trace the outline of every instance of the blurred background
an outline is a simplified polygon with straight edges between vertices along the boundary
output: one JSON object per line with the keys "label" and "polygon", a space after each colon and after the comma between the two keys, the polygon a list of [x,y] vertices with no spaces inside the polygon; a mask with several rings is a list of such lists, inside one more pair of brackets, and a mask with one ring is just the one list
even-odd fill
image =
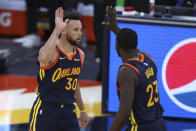
{"label": "blurred background", "polygon": [[0,131],[27,131],[27,125],[29,118],[29,113],[36,96],[34,92],[37,85],[36,78],[38,70],[37,59],[39,49],[45,43],[54,27],[54,13],[57,7],[62,6],[65,13],[72,12],[78,12],[82,15],[83,35],[80,47],[85,52],[86,56],[84,67],[80,76],[80,83],[82,96],[85,106],[90,117],[90,122],[86,129],[81,131],[107,131],[111,125],[115,113],[118,109],[119,103],[116,90],[116,79],[118,67],[122,64],[115,50],[115,35],[102,27],[101,22],[105,20],[105,9],[106,5],[116,6],[118,23],[121,28],[129,27],[133,29],[138,33],[139,49],[148,52],[157,63],[158,71],[158,87],[161,103],[165,111],[163,115],[167,123],[168,131],[196,131],[196,36],[196,0],[8,0],[10,1],[0,0]]}

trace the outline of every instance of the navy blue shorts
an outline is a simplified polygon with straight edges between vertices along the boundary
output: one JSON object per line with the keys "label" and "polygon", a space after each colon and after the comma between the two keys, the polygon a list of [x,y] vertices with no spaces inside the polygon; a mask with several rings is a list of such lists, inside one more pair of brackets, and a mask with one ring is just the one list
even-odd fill
{"label": "navy blue shorts", "polygon": [[161,118],[159,119],[158,119],[154,121],[144,124],[132,126],[127,126],[129,127],[125,130],[127,131],[167,131],[166,124],[165,120]]}
{"label": "navy blue shorts", "polygon": [[61,105],[53,103],[45,102],[43,102],[38,96],[37,99],[35,101],[31,110],[29,124],[29,131],[80,131],[79,125],[75,110],[75,105]]}

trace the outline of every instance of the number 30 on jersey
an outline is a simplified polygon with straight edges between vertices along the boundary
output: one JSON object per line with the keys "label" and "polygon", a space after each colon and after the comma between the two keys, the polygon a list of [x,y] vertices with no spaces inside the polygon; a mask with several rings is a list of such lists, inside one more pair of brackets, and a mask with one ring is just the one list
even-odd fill
{"label": "number 30 on jersey", "polygon": [[71,88],[74,92],[76,90],[78,82],[78,79],[69,78],[68,76],[67,81],[67,85],[65,87],[66,90],[71,90]]}

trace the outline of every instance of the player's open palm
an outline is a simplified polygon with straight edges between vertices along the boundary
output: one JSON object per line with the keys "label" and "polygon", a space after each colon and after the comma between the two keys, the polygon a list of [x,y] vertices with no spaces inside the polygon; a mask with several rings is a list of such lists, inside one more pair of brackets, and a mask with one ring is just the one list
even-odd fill
{"label": "player's open palm", "polygon": [[116,12],[115,8],[111,6],[107,6],[106,9],[106,13],[108,21],[107,21],[101,23],[109,30],[113,30],[117,27]]}
{"label": "player's open palm", "polygon": [[63,19],[64,12],[62,8],[62,7],[58,8],[57,7],[55,14],[55,26],[57,27],[55,27],[58,31],[62,32],[65,28],[67,24],[68,20],[67,18],[64,22]]}

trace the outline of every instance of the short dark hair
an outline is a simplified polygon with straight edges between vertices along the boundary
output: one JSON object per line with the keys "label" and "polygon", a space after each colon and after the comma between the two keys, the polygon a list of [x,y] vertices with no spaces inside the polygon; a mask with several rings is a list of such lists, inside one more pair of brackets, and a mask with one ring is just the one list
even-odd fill
{"label": "short dark hair", "polygon": [[119,44],[119,45],[121,48],[126,50],[127,49],[132,49],[137,48],[138,39],[137,37],[137,33],[133,30],[128,28],[125,28],[121,29],[117,35],[116,39]]}
{"label": "short dark hair", "polygon": [[73,12],[72,13],[68,13],[64,15],[63,19],[66,20],[64,19],[76,20],[80,20],[81,22],[81,15],[79,13]]}

